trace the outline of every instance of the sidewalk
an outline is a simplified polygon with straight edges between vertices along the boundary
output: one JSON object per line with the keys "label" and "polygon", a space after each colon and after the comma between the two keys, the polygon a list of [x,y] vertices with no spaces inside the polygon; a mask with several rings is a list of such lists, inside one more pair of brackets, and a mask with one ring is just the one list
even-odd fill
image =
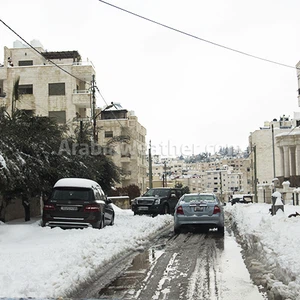
{"label": "sidewalk", "polygon": [[27,225],[35,223],[41,220],[41,215],[39,216],[31,217],[30,220],[25,222],[24,218],[17,219],[6,222],[3,224],[14,225],[24,225],[29,224]]}

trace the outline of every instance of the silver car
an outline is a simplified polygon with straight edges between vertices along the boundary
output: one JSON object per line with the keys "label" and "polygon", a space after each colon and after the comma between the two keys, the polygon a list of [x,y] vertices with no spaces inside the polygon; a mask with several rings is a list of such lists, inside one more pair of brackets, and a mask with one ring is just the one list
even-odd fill
{"label": "silver car", "polygon": [[219,233],[224,234],[224,214],[223,205],[213,193],[194,193],[183,195],[179,200],[175,208],[174,219],[174,232],[179,234],[183,227],[202,227],[206,229],[213,228],[217,228]]}

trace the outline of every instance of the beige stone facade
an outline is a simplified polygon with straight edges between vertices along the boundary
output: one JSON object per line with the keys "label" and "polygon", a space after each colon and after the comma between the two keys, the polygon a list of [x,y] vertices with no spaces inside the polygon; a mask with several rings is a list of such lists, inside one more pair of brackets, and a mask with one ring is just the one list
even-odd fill
{"label": "beige stone facade", "polygon": [[[296,169],[295,165],[296,159],[296,149],[298,128],[296,128],[298,116],[296,112],[293,119],[284,116],[270,122],[265,122],[264,126],[250,134],[249,141],[250,154],[252,177],[252,191],[257,194],[257,198],[258,202],[264,202],[271,203],[271,195],[275,188],[282,184],[284,177],[288,178],[292,174],[296,175]],[[281,183],[276,179],[281,178]],[[255,184],[255,174],[256,176],[256,187]]]}
{"label": "beige stone facade", "polygon": [[111,146],[116,151],[113,153],[107,153],[113,160],[116,165],[121,168],[122,172],[120,187],[124,187],[133,184],[137,185],[141,191],[146,191],[146,181],[148,165],[146,157],[146,129],[139,122],[133,111],[128,111],[120,106],[115,105],[110,109],[104,110],[100,113],[100,117],[97,121],[97,127],[99,128],[98,135],[98,144],[105,146]]}
{"label": "beige stone facade", "polygon": [[[44,50],[42,45],[37,41],[31,41],[38,52],[20,42],[15,42],[13,48],[4,47],[4,65],[0,67],[0,106],[5,107],[7,112],[11,114],[14,109],[26,110],[30,114],[53,117],[60,123],[69,125],[71,131],[77,126],[80,120],[91,122],[91,92],[90,85],[95,71],[91,62],[82,62],[80,55],[77,51],[48,52]],[[12,101],[14,84],[19,77],[19,88],[20,96],[18,101]]]}

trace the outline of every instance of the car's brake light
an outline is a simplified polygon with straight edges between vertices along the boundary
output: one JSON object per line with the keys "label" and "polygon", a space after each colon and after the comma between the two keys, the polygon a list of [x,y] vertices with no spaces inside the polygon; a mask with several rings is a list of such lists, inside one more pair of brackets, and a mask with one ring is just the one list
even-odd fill
{"label": "car's brake light", "polygon": [[179,214],[184,215],[184,212],[182,206],[179,206],[176,211],[176,214]]}
{"label": "car's brake light", "polygon": [[43,208],[43,210],[55,210],[55,206],[52,204],[45,204]]}
{"label": "car's brake light", "polygon": [[221,210],[219,206],[215,205],[214,209],[213,214],[216,214],[221,212]]}
{"label": "car's brake light", "polygon": [[84,207],[84,211],[87,212],[91,212],[100,211],[100,207],[98,205],[94,204],[90,205],[88,205]]}

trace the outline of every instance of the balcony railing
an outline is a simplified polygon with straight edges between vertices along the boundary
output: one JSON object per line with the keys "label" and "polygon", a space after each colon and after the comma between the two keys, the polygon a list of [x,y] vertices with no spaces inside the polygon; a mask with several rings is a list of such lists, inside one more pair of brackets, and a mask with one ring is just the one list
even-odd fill
{"label": "balcony railing", "polygon": [[76,105],[81,108],[87,108],[91,107],[91,103],[90,90],[73,90],[72,101],[74,105]]}
{"label": "balcony railing", "polygon": [[132,175],[131,171],[127,170],[128,171],[123,171],[121,174],[122,179],[130,179],[131,177],[131,173]]}
{"label": "balcony railing", "polygon": [[91,91],[89,90],[80,90],[74,89],[73,92],[73,94],[91,94]]}

